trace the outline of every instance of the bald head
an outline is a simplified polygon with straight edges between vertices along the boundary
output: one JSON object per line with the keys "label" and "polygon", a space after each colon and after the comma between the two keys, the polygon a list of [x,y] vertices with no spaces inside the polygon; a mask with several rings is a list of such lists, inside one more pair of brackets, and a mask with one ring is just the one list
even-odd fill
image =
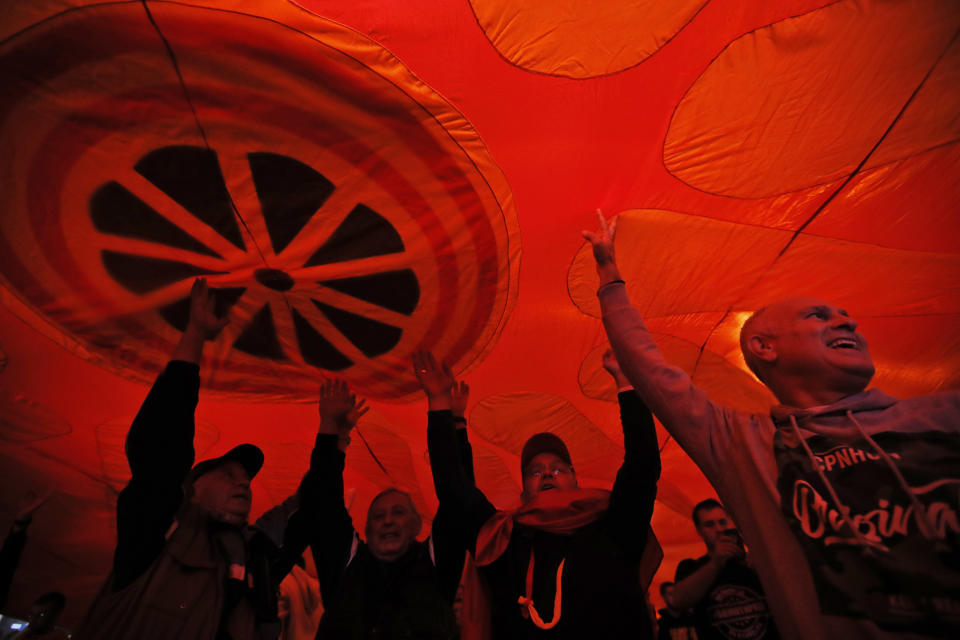
{"label": "bald head", "polygon": [[366,525],[366,533],[367,543],[372,554],[381,561],[394,562],[404,555],[415,541],[421,529],[422,521],[409,493],[396,488],[389,488],[377,495],[371,503],[368,513]]}
{"label": "bald head", "polygon": [[747,365],[760,381],[764,381],[761,362],[751,351],[748,346],[750,338],[754,336],[771,336],[769,324],[764,317],[767,307],[762,307],[754,312],[745,322],[741,328],[739,340],[741,351]]}
{"label": "bald head", "polygon": [[865,340],[856,330],[857,324],[846,311],[825,301],[813,298],[792,298],[772,304],[757,311],[743,324],[740,336],[740,345],[747,365],[781,402],[795,406],[811,406],[828,403],[864,389],[873,375],[874,369]]}

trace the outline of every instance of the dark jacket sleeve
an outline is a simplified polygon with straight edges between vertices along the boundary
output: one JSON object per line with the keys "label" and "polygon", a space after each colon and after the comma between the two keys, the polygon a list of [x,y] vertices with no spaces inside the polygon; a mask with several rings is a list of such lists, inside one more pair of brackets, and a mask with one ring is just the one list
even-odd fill
{"label": "dark jacket sleeve", "polygon": [[617,475],[612,492],[607,519],[611,528],[611,534],[621,547],[634,553],[637,557],[641,555],[645,544],[653,511],[661,465],[658,442],[652,414],[637,394],[631,390],[619,393],[618,397],[624,434],[624,461]]}
{"label": "dark jacket sleeve", "polygon": [[167,532],[183,500],[182,485],[194,461],[194,415],[199,393],[199,365],[181,361],[171,361],[158,377],[133,422],[126,440],[126,454],[132,472],[131,480],[119,495],[117,505],[117,527],[118,541],[114,559],[114,589],[118,590],[130,584],[146,570],[162,550]]}
{"label": "dark jacket sleeve", "polygon": [[475,484],[472,475],[472,461],[469,472],[464,468],[463,455],[473,456],[464,429],[460,435],[454,425],[452,411],[430,411],[428,415],[428,448],[435,489],[440,506],[438,510],[443,510],[447,518],[458,525],[451,528],[448,535],[453,536],[461,547],[473,552],[477,535],[485,522],[497,511]]}
{"label": "dark jacket sleeve", "polygon": [[[434,556],[442,594],[452,604],[456,596],[471,535],[469,522],[463,522],[458,504],[450,500],[440,502],[432,524],[431,539],[434,549]],[[465,428],[455,428],[458,455],[465,482],[471,487],[475,487],[472,448]]]}
{"label": "dark jacket sleeve", "polygon": [[[321,526],[325,526],[327,522],[322,512],[323,502],[323,489],[322,482],[324,477],[320,469],[330,452],[320,453],[327,445],[326,439],[321,439],[322,434],[318,434],[311,456],[309,469],[303,478],[295,496],[296,508],[287,520],[282,533],[279,553],[275,559],[270,573],[278,584],[292,569],[302,556],[307,547],[320,532]],[[342,476],[339,484],[342,496]]]}
{"label": "dark jacket sleeve", "polygon": [[678,565],[675,572],[674,582],[680,582],[697,571],[703,564],[698,564],[696,560],[688,558],[681,561]]}
{"label": "dark jacket sleeve", "polygon": [[[472,448],[469,441],[467,428],[455,428],[457,436],[460,456],[460,461],[468,482],[472,485],[476,486]],[[458,421],[466,422],[462,418],[455,421],[455,426]]]}
{"label": "dark jacket sleeve", "polygon": [[304,502],[311,498],[316,506],[316,520],[322,520],[322,526],[309,527],[310,546],[316,565],[322,598],[325,603],[331,603],[339,585],[339,581],[348,562],[355,533],[352,521],[344,503],[343,471],[345,464],[345,456],[338,446],[338,435],[318,434],[311,462],[310,478],[309,489],[313,496],[302,496]]}
{"label": "dark jacket sleeve", "polygon": [[10,532],[0,549],[0,611],[4,611],[9,594],[14,575],[19,564],[26,541],[26,526],[20,527],[15,526]]}

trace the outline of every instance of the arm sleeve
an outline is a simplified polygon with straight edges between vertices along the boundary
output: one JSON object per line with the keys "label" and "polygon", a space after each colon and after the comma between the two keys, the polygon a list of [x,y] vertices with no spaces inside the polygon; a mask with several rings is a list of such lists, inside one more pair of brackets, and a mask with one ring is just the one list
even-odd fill
{"label": "arm sleeve", "polygon": [[[432,524],[431,541],[433,545],[436,569],[439,577],[441,592],[452,605],[455,599],[461,576],[464,562],[471,538],[471,526],[461,520],[458,504],[450,500],[440,502]],[[467,485],[475,488],[475,481],[472,448],[465,428],[455,428],[460,465]],[[476,539],[476,534],[472,533],[472,539]],[[439,439],[445,439],[442,434]]]}
{"label": "arm sleeve", "polygon": [[440,509],[446,512],[445,517],[458,524],[449,534],[459,538],[459,544],[472,552],[480,529],[496,510],[483,493],[476,487],[471,472],[470,477],[462,462],[464,451],[473,458],[467,441],[465,448],[457,439],[462,437],[466,442],[466,434],[457,435],[451,411],[429,411],[427,436],[432,475]]}
{"label": "arm sleeve", "polygon": [[608,514],[613,536],[624,549],[636,552],[637,558],[642,554],[653,511],[661,465],[658,442],[652,414],[634,391],[625,391],[618,394],[624,437],[624,461],[617,475],[611,496]]}
{"label": "arm sleeve", "polygon": [[26,527],[18,530],[11,530],[0,550],[0,611],[4,611],[9,594],[14,575],[19,564],[22,553],[26,543]]}
{"label": "arm sleeve", "polygon": [[674,581],[675,583],[681,581],[697,571],[699,567],[695,560],[689,558],[681,561],[677,566],[675,573]]}
{"label": "arm sleeve", "polygon": [[307,494],[301,494],[301,508],[310,499],[316,506],[314,516],[306,516],[308,522],[312,520],[319,526],[309,527],[310,545],[316,565],[322,599],[328,603],[333,602],[340,578],[350,558],[350,550],[356,533],[344,502],[343,472],[345,464],[345,454],[338,448],[338,436],[334,434],[318,434],[307,479],[301,485],[301,489],[307,489]]}
{"label": "arm sleeve", "polygon": [[738,439],[731,431],[734,425],[751,423],[749,415],[737,420],[732,416],[735,412],[712,403],[704,391],[694,386],[689,377],[682,369],[668,364],[644,324],[639,312],[631,306],[623,283],[611,283],[601,288],[599,295],[604,325],[612,348],[623,371],[649,409],[654,412],[671,435],[712,481],[719,476],[718,452]]}
{"label": "arm sleeve", "polygon": [[[322,483],[327,480],[320,468],[329,460],[333,464],[338,465],[341,471],[339,480],[340,496],[339,510],[345,511],[342,500],[343,491],[342,478],[343,461],[335,460],[337,456],[326,450],[329,443],[318,434],[311,456],[310,466],[303,478],[297,492],[279,505],[281,512],[272,514],[281,521],[271,527],[265,513],[262,518],[264,530],[275,529],[269,533],[280,548],[280,552],[271,569],[271,574],[278,584],[289,573],[300,558],[312,540],[321,534],[321,526],[327,522],[323,518],[324,499]],[[350,537],[353,531],[352,522],[347,515],[350,526]],[[338,519],[343,522],[341,513]],[[257,520],[260,528],[261,521]],[[337,509],[336,504],[332,508]]]}
{"label": "arm sleeve", "polygon": [[131,480],[119,495],[117,505],[117,523],[118,541],[114,559],[114,589],[119,590],[131,583],[147,569],[163,548],[166,534],[183,499],[182,485],[193,463],[194,414],[199,394],[199,365],[172,360],[158,377],[133,422],[126,440],[126,454],[131,470]]}
{"label": "arm sleeve", "polygon": [[458,441],[460,457],[460,461],[468,482],[472,485],[476,485],[472,447],[469,441],[467,428],[457,428],[456,431]]}

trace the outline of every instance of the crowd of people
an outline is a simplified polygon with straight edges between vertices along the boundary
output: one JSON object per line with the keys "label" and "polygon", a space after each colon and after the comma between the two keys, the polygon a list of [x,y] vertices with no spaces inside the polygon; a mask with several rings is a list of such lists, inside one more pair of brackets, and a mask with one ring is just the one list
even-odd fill
{"label": "crowd of people", "polygon": [[[427,400],[426,437],[438,506],[428,539],[419,541],[423,519],[409,493],[394,486],[371,500],[362,537],[351,519],[342,478],[351,431],[368,408],[342,381],[328,380],[319,391],[320,422],[308,469],[295,493],[250,525],[251,483],[265,459],[255,444],[239,444],[222,456],[194,464],[194,411],[198,401],[203,345],[224,328],[204,279],[192,288],[189,323],[166,369],[159,375],[130,428],[125,447],[132,474],[117,503],[117,541],[111,573],[73,636],[76,640],[143,639],[260,640],[312,636],[321,639],[549,639],[697,638],[704,640],[960,637],[960,394],[954,391],[900,401],[867,386],[875,372],[866,344],[850,314],[823,300],[791,298],[754,312],[741,329],[741,346],[746,363],[781,403],[767,415],[743,413],[712,403],[681,369],[667,363],[626,294],[613,252],[616,223],[599,216],[599,230],[584,233],[596,258],[603,321],[611,347],[602,361],[618,390],[624,455],[611,490],[579,487],[574,459],[562,439],[547,431],[531,436],[522,448],[520,508],[499,510],[476,485],[465,413],[470,388],[430,353],[415,353],[411,365]],[[647,590],[663,555],[650,525],[661,467],[654,415],[704,473],[720,497],[697,503],[691,519],[707,553],[678,563],[673,581],[660,586],[665,605],[656,621],[650,614]],[[5,599],[31,517],[43,500],[25,502],[0,555],[0,599]],[[37,598],[35,615],[15,638],[52,638],[64,595],[52,593]],[[296,584],[314,582],[323,602],[305,605],[283,595],[281,580],[292,574]],[[308,619],[294,636],[290,621],[294,608]]]}

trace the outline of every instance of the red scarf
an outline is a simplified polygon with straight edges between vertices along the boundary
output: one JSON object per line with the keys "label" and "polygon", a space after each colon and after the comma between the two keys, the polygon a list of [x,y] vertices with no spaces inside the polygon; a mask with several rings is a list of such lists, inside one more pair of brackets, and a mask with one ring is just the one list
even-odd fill
{"label": "red scarf", "polygon": [[[476,548],[476,564],[468,557],[464,576],[463,621],[462,640],[486,640],[491,637],[489,599],[476,567],[490,564],[500,557],[509,545],[514,523],[560,535],[572,535],[579,529],[599,519],[609,507],[610,491],[596,489],[575,489],[566,491],[552,490],[539,493],[534,499],[513,511],[499,511],[486,522],[479,532]],[[663,557],[662,550],[651,529],[641,558],[640,577],[643,588],[647,589]]]}

